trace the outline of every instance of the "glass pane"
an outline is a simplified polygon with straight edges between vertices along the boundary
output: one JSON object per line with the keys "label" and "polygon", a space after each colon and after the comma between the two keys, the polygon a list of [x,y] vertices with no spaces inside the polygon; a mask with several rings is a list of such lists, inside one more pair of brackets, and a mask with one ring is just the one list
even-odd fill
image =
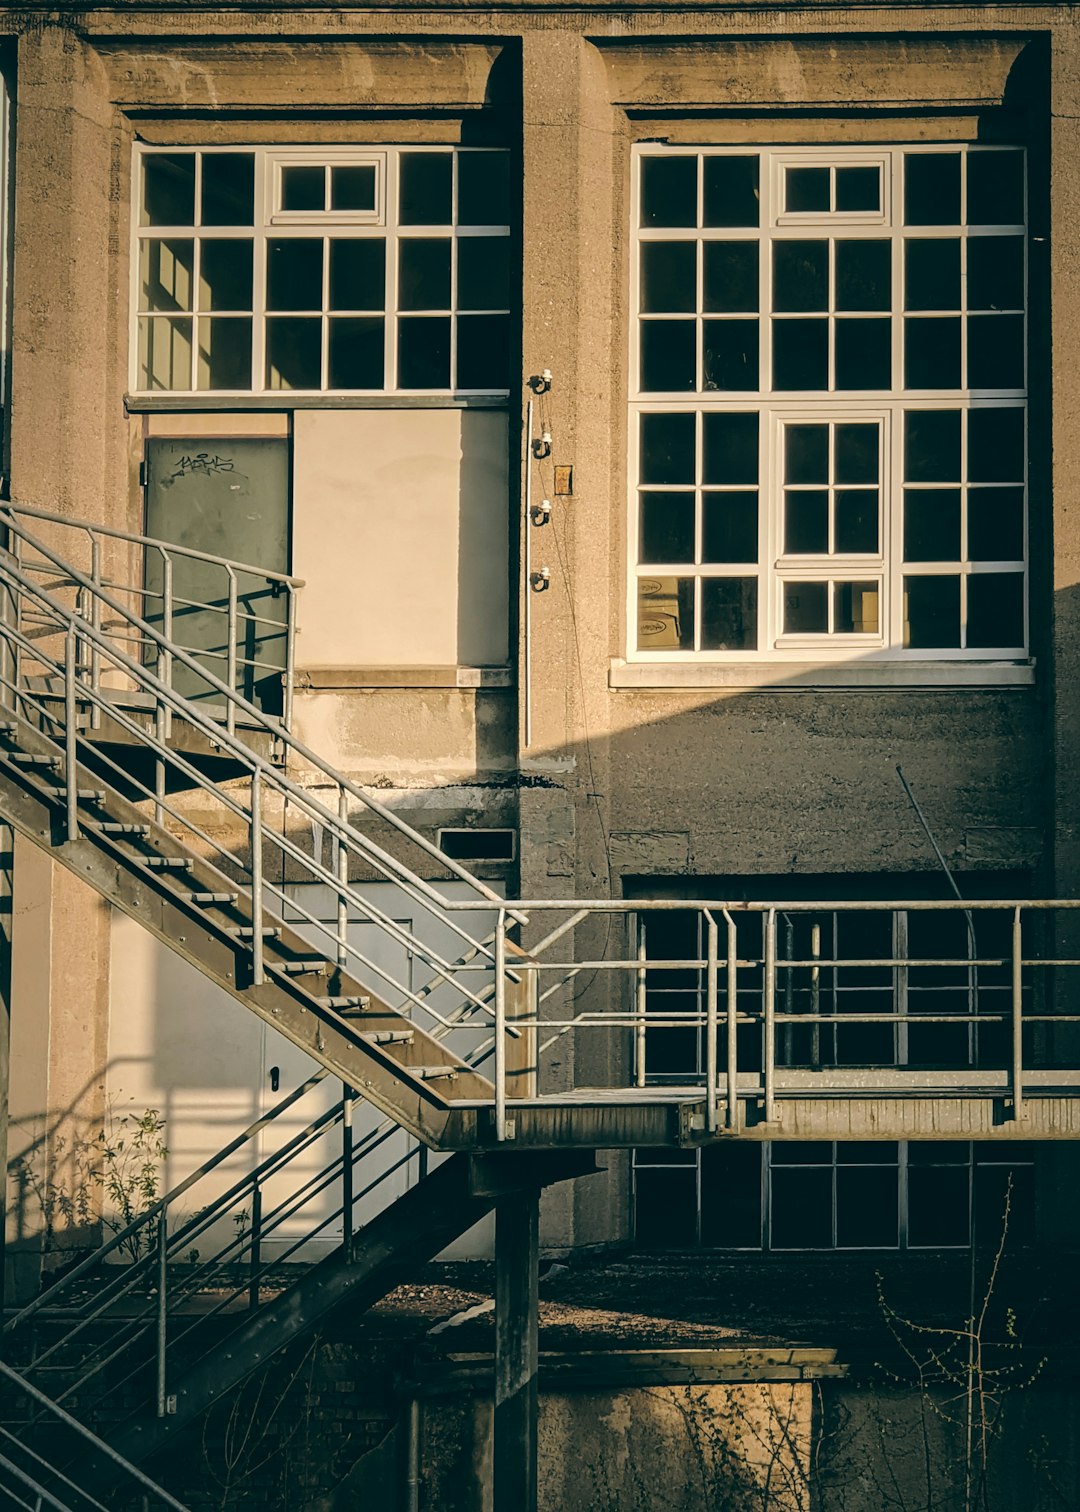
{"label": "glass pane", "polygon": [[912,1247],[963,1246],[969,1242],[969,1174],[966,1167],[955,1168],[926,1166],[917,1166],[908,1170],[908,1241]]}
{"label": "glass pane", "polygon": [[800,582],[787,582],[783,589],[784,621],[784,632],[789,634],[802,633],[809,634],[826,633],[828,629],[828,584],[824,582]]}
{"label": "glass pane", "polygon": [[875,554],[878,550],[878,495],[876,490],[860,489],[839,489],[835,495],[834,549],[838,553]]}
{"label": "glass pane", "polygon": [[1005,648],[1021,648],[1024,642],[1024,574],[1020,572],[1002,573],[970,574],[967,580],[967,646],[974,648],[1000,647]]}
{"label": "glass pane", "polygon": [[877,483],[879,475],[879,429],[877,424],[851,423],[836,424],[834,441],[835,451],[834,464],[835,482],[847,484]]}
{"label": "glass pane", "polygon": [[968,309],[991,311],[1024,309],[1024,239],[1019,236],[996,237],[992,236],[970,237],[967,243],[968,284]]}
{"label": "glass pane", "polygon": [[253,242],[248,239],[204,239],[201,243],[199,298],[199,309],[248,311],[252,309],[253,281]]}
{"label": "glass pane", "polygon": [[197,367],[197,387],[201,390],[250,390],[252,383],[252,322],[250,318],[204,319],[199,321],[199,345]]}
{"label": "glass pane", "polygon": [[908,410],[905,414],[905,480],[911,482],[959,482],[961,475],[961,413],[957,410]]}
{"label": "glass pane", "polygon": [[828,388],[828,341],[829,323],[827,319],[815,320],[788,319],[773,321],[773,388],[780,391],[823,390]]}
{"label": "glass pane", "polygon": [[[908,1166],[923,1165],[961,1166],[966,1170],[970,1162],[970,1147],[965,1141],[929,1140],[922,1140],[908,1144]],[[950,941],[949,954],[953,953],[954,940]],[[966,953],[962,944],[959,948],[961,955]],[[932,954],[934,946],[928,946],[928,952]],[[923,953],[920,941],[919,954]]]}
{"label": "glass pane", "polygon": [[974,561],[1006,561],[1023,560],[1025,555],[1024,506],[1024,490],[1017,488],[971,488],[968,494],[968,557]]}
{"label": "glass pane", "polygon": [[760,216],[759,160],[756,156],[706,156],[704,163],[704,225],[708,227],[750,228],[759,226]]}
{"label": "glass pane", "polygon": [[970,225],[1019,225],[1024,223],[1024,188],[1023,153],[1017,150],[970,151],[967,161],[967,218]]}
{"label": "glass pane", "polygon": [[703,498],[703,530],[702,561],[709,563],[750,563],[758,560],[758,494],[753,491],[730,491],[719,493],[704,493]]}
{"label": "glass pane", "polygon": [[905,367],[905,386],[909,389],[942,389],[959,387],[961,380],[961,322],[958,318],[920,317],[904,319]]}
{"label": "glass pane", "polygon": [[1024,478],[1024,412],[1021,407],[972,408],[968,413],[968,479],[973,482],[1021,483]]}
{"label": "glass pane", "polygon": [[911,562],[956,562],[961,557],[961,498],[959,489],[905,490],[904,501],[904,560]]}
{"label": "glass pane", "polygon": [[154,226],[190,226],[194,224],[195,193],[195,154],[189,153],[150,153],[143,156],[143,203],[140,224]]}
{"label": "glass pane", "polygon": [[641,311],[649,313],[695,312],[697,305],[696,262],[697,243],[691,242],[648,242],[641,245]]}
{"label": "glass pane", "polygon": [[696,365],[696,321],[648,320],[640,324],[640,389],[645,392],[693,391],[697,388]]}
{"label": "glass pane", "polygon": [[798,490],[785,493],[785,518],[784,549],[787,554],[827,554],[829,547],[829,495],[827,490]]}
{"label": "glass pane", "polygon": [[905,201],[905,220],[907,225],[956,225],[960,223],[960,153],[925,153],[907,152],[904,157]]}
{"label": "glass pane", "polygon": [[904,647],[952,649],[960,646],[960,581],[958,576],[944,575],[923,577],[904,577]]}
{"label": "glass pane", "polygon": [[291,238],[267,242],[267,309],[272,310],[318,310],[322,308],[323,285],[323,238]]}
{"label": "glass pane", "polygon": [[272,389],[319,389],[321,385],[321,318],[270,317],[266,322],[267,375],[266,386]]}
{"label": "glass pane", "polygon": [[249,226],[253,224],[254,210],[254,153],[204,153],[202,157],[201,222],[202,226]]}
{"label": "glass pane", "polygon": [[398,305],[401,310],[445,310],[451,307],[451,243],[449,238],[406,238],[399,242],[399,280]]}
{"label": "glass pane", "polygon": [[[694,613],[693,604],[694,582],[693,578],[645,577],[638,579],[638,647],[646,651],[669,650],[691,650],[694,646]],[[661,1069],[651,1065],[650,1069]]]}
{"label": "glass pane", "polygon": [[[899,1158],[899,1147],[894,1141],[845,1141],[836,1143],[836,1162],[838,1166],[897,1166]],[[883,953],[892,953],[886,948]]]}
{"label": "glass pane", "polygon": [[854,1248],[895,1248],[898,1243],[898,1171],[891,1169],[850,1167],[838,1169],[836,1179],[836,1240],[838,1246]]}
{"label": "glass pane", "polygon": [[326,175],[324,165],[294,165],[281,167],[281,209],[287,212],[323,212],[326,205]]}
{"label": "glass pane", "polygon": [[773,244],[773,309],[781,312],[823,311],[828,308],[829,286],[829,245],[827,241],[781,241]]}
{"label": "glass pane", "polygon": [[749,1142],[733,1142],[705,1147],[701,1152],[701,1241],[703,1245],[719,1248],[760,1248],[762,1210],[762,1151]]}
{"label": "glass pane", "polygon": [[995,1248],[1001,1239],[1008,1196],[1008,1242],[1010,1247],[1031,1243],[1035,1236],[1035,1185],[1033,1168],[1026,1164],[1018,1167],[978,1165],[973,1173],[975,1242]]}
{"label": "glass pane", "polygon": [[704,292],[703,307],[706,312],[756,312],[759,307],[759,248],[756,242],[724,241],[705,243],[703,247],[704,267]]}
{"label": "glass pane", "polygon": [[384,320],[380,317],[332,319],[329,323],[329,385],[331,389],[382,389],[384,385]]}
{"label": "glass pane", "polygon": [[463,390],[501,391],[509,386],[509,324],[506,315],[462,315],[457,320],[457,369],[456,388]]}
{"label": "glass pane", "polygon": [[1020,315],[978,315],[968,317],[968,386],[972,388],[999,389],[1021,389],[1024,385],[1024,317]]}
{"label": "glass pane", "polygon": [[[693,483],[695,479],[695,415],[691,413],[642,414],[640,422],[640,482],[645,483]],[[756,415],[739,419],[753,419],[755,427],[755,471],[752,479],[734,479],[730,481],[756,481]],[[729,481],[709,476],[708,481]],[[709,419],[730,417],[706,417],[706,426]]]}
{"label": "glass pane", "polygon": [[789,424],[784,427],[784,478],[787,483],[796,484],[829,483],[829,426],[824,424]]}
{"label": "glass pane", "polygon": [[696,1171],[676,1171],[646,1167],[635,1172],[635,1242],[647,1248],[672,1249],[692,1247],[696,1242],[697,1220],[697,1194]]}
{"label": "glass pane", "polygon": [[790,1143],[779,1141],[772,1145],[771,1159],[773,1167],[781,1165],[821,1165],[830,1166],[833,1158],[833,1147],[831,1143],[818,1141],[797,1143]]}
{"label": "glass pane", "polygon": [[407,317],[398,319],[398,387],[404,389],[445,389],[450,387],[450,317]]}
{"label": "glass pane", "polygon": [[641,160],[641,225],[645,227],[692,227],[697,225],[697,181],[698,161],[696,156],[648,156]]}
{"label": "glass pane", "polygon": [[757,648],[757,577],[737,578],[707,578],[702,581],[702,648],[708,650],[747,651]]}
{"label": "glass pane", "polygon": [[461,310],[478,310],[505,311],[509,304],[509,238],[463,237],[458,240],[457,307]]}
{"label": "glass pane", "polygon": [[784,1169],[774,1167],[771,1174],[771,1243],[773,1249],[823,1249],[832,1247],[832,1172],[830,1168]]}
{"label": "glass pane", "polygon": [[758,415],[753,412],[728,414],[716,413],[703,415],[704,437],[704,458],[703,481],[708,484],[756,484],[758,480]]}
{"label": "glass pane", "polygon": [[692,563],[695,557],[695,495],[691,493],[647,492],[640,493],[639,561],[644,564],[653,563]]}
{"label": "glass pane", "polygon": [[180,318],[159,317],[139,320],[139,387],[143,390],[188,390],[191,385],[192,322],[190,317]]}
{"label": "glass pane", "polygon": [[789,213],[828,213],[830,209],[830,170],[826,167],[788,167],[785,173],[785,210]]}
{"label": "glass pane", "polygon": [[759,347],[757,320],[704,320],[703,325],[703,388],[708,391],[756,391],[758,387]]}
{"label": "glass pane", "polygon": [[952,311],[960,308],[960,240],[952,238],[908,238],[905,243],[904,255],[905,273],[905,292],[904,309],[911,311]]}
{"label": "glass pane", "polygon": [[836,308],[845,311],[881,311],[891,309],[891,244],[887,241],[850,240],[835,242],[835,257]]}
{"label": "glass pane", "polygon": [[858,319],[848,318],[835,321],[835,387],[841,391],[890,389],[892,383],[891,323],[889,319]]}
{"label": "glass pane", "polygon": [[839,634],[877,634],[879,630],[879,585],[872,581],[857,582],[838,582],[833,584],[833,632]]}
{"label": "glass pane", "polygon": [[375,164],[330,166],[330,206],[334,211],[373,212],[376,205],[376,169]]}
{"label": "glass pane", "polygon": [[836,198],[835,209],[839,212],[877,212],[881,205],[880,170],[877,166],[852,167],[839,166],[836,170]]}
{"label": "glass pane", "polygon": [[452,217],[452,193],[453,157],[451,153],[407,152],[399,157],[399,220],[402,225],[449,225]]}
{"label": "glass pane", "polygon": [[140,244],[140,308],[152,311],[186,311],[192,308],[194,242],[190,239],[162,240],[146,240]]}
{"label": "glass pane", "polygon": [[385,297],[385,240],[381,238],[343,238],[330,240],[329,290],[331,310],[383,310]]}
{"label": "glass pane", "polygon": [[509,154],[505,151],[465,151],[457,154],[458,197],[458,224],[464,226],[488,225],[493,226],[508,226],[510,221],[509,204]]}

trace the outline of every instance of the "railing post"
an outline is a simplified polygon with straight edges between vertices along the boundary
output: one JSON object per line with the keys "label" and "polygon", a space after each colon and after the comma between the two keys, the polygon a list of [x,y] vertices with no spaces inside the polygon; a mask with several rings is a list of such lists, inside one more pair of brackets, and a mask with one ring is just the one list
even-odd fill
{"label": "railing post", "polygon": [[69,842],[78,838],[79,832],[78,812],[77,717],[76,685],[77,675],[77,637],[74,625],[70,625],[65,638],[65,672],[64,681],[65,727],[64,735],[65,753],[66,835]]}
{"label": "railing post", "polygon": [[[815,1069],[821,1069],[821,1025],[818,1016],[820,1012],[820,966],[814,964],[811,968],[810,989],[810,999],[812,1020],[811,1027],[811,1066]],[[811,929],[811,957],[816,960],[821,956],[821,925],[815,923]]]}
{"label": "railing post", "polygon": [[259,1273],[261,1269],[261,1235],[262,1213],[262,1194],[260,1185],[256,1179],[252,1192],[251,1231],[251,1240],[249,1252],[249,1271],[248,1300],[249,1310],[256,1310],[259,1305]]}
{"label": "railing post", "polygon": [[643,928],[639,928],[637,954],[639,965],[635,974],[635,1006],[636,1010],[635,1037],[635,1079],[637,1087],[644,1087],[646,1083],[646,1022],[647,1000],[647,970],[644,963],[647,959],[647,946]]}
{"label": "railing post", "polygon": [[287,602],[286,647],[286,661],[283,703],[283,723],[286,731],[291,731],[294,693],[294,670],[296,623],[296,592],[291,583],[286,586]]}
{"label": "railing post", "polygon": [[165,1417],[167,1413],[166,1351],[167,1347],[167,1208],[163,1207],[157,1219],[157,1322],[156,1345],[156,1411],[159,1418]]}
{"label": "railing post", "polygon": [[346,1264],[351,1264],[353,1259],[353,1216],[354,1194],[353,1143],[353,1114],[354,1090],[347,1084],[343,1083],[342,1124],[342,1206],[343,1228],[343,1256]]}
{"label": "railing post", "polygon": [[776,983],[776,911],[770,908],[765,917],[764,959],[763,964],[764,980],[763,987],[764,991],[763,1100],[763,1119],[769,1124],[775,1116],[775,1005]]}
{"label": "railing post", "polygon": [[727,973],[726,982],[727,1004],[727,1101],[726,1122],[729,1129],[738,1128],[737,1067],[737,946],[735,922],[729,912],[725,910],[727,926]]}
{"label": "railing post", "polygon": [[[343,830],[337,837],[337,877],[342,889],[338,892],[337,909],[337,964],[342,967],[347,966],[348,952],[347,938],[348,908],[346,893],[349,879],[348,874],[349,853]],[[343,826],[348,823],[348,794],[343,786],[339,791],[338,814]]]}
{"label": "railing post", "polygon": [[[101,539],[95,534],[91,535],[91,580],[92,588],[90,621],[94,631],[100,634],[102,626],[102,603],[99,590],[101,586]],[[90,728],[95,731],[100,728],[102,713],[97,697],[100,691],[100,648],[95,635],[90,648],[90,690],[92,695],[90,709]]]}
{"label": "railing post", "polygon": [[[169,646],[165,650],[163,661],[163,669],[159,674],[169,689],[173,690],[172,672],[173,664],[172,646],[174,633],[173,623],[174,617],[173,560],[167,551],[162,550],[163,597],[162,612],[162,633]],[[166,705],[164,735],[166,739],[171,732],[172,708]]]}
{"label": "railing post", "polygon": [[498,1142],[504,1142],[507,1136],[506,1119],[506,914],[504,909],[500,908],[497,916],[494,957],[495,982],[494,1005],[495,1009],[494,1048],[495,1076],[495,1137]]}
{"label": "railing post", "polygon": [[262,784],[260,770],[254,768],[251,777],[250,802],[251,885],[252,945],[252,985],[259,986],[264,982],[263,941],[263,862],[262,839]]}
{"label": "railing post", "polygon": [[1012,994],[1011,1011],[1012,1057],[1011,1085],[1012,1095],[1012,1114],[1014,1121],[1022,1118],[1023,1104],[1023,962],[1021,909],[1018,904],[1014,909],[1012,928]]}
{"label": "railing post", "polygon": [[[706,910],[705,915],[707,945],[706,1014],[706,1037],[705,1054],[706,1076],[706,1129],[709,1134],[715,1133],[718,1127],[717,1089],[718,1079],[718,926],[712,913]],[[727,1123],[731,1125],[731,1119],[729,1107]]]}
{"label": "railing post", "polygon": [[[236,694],[237,656],[236,645],[237,623],[237,584],[235,571],[230,565],[227,569],[228,579],[227,640],[227,675],[225,680],[231,692]],[[226,728],[230,734],[235,734],[235,704],[231,697],[227,700],[226,717]]]}

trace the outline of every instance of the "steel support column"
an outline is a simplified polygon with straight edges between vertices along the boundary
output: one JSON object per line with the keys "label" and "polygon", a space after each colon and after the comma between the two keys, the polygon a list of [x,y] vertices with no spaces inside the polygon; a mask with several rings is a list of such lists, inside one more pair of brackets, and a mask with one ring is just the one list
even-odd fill
{"label": "steel support column", "polygon": [[526,1188],[500,1197],[496,1207],[496,1325],[494,1414],[494,1512],[537,1512],[537,1417],[539,1188]]}

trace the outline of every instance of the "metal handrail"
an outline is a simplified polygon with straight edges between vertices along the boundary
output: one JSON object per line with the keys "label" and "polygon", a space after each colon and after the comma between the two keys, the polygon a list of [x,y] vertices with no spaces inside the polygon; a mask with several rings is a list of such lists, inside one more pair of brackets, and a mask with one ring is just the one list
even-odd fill
{"label": "metal handrail", "polygon": [[[37,538],[23,531],[24,539],[80,586],[123,617],[159,650],[192,670],[226,699],[228,709],[243,712],[247,724],[261,724],[307,765],[328,778],[331,786],[349,795],[413,843],[418,849],[495,906],[503,906],[504,900],[488,886],[346,776],[335,769],[272,716],[266,714],[208,669],[201,666],[189,653],[169,641],[166,636],[115,599],[110,592],[67,563]],[[237,737],[228,722],[225,730],[143,667],[115,651],[113,656],[129,675],[141,680],[172,703],[176,713],[251,764],[272,772],[271,764],[263,761]],[[42,591],[35,595],[99,649],[109,646],[99,627],[75,615]],[[325,809],[322,816],[325,826],[379,850],[340,816]],[[279,773],[280,781],[295,798],[312,803],[311,794]],[[437,891],[410,872],[414,884],[425,890],[446,911],[451,906]],[[11,574],[19,584],[34,593],[38,586],[7,564],[0,564],[0,571]],[[510,912],[518,923],[528,922],[517,903]],[[402,871],[409,871],[383,852],[382,858]]]}
{"label": "metal handrail", "polygon": [[173,1512],[190,1512],[187,1508],[137,1467],[4,1362],[0,1361],[0,1377],[10,1386],[25,1394],[41,1412],[52,1417],[77,1436],[83,1443],[105,1459],[116,1469],[142,1490],[144,1495],[152,1498]]}

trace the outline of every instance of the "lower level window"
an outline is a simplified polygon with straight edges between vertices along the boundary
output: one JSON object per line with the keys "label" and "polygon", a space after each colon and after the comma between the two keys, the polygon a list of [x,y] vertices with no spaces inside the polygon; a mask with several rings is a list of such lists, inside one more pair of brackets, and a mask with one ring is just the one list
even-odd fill
{"label": "lower level window", "polygon": [[974,1144],[939,1141],[906,1143],[872,1142],[776,1142],[763,1146],[747,1142],[730,1142],[695,1151],[636,1151],[634,1158],[635,1235],[638,1245],[661,1249],[704,1248],[775,1251],[964,1248],[974,1242],[991,1246],[1001,1238],[1007,1205],[1009,1242],[1027,1242],[1033,1235],[1034,1168],[1031,1148],[1015,1143]]}

